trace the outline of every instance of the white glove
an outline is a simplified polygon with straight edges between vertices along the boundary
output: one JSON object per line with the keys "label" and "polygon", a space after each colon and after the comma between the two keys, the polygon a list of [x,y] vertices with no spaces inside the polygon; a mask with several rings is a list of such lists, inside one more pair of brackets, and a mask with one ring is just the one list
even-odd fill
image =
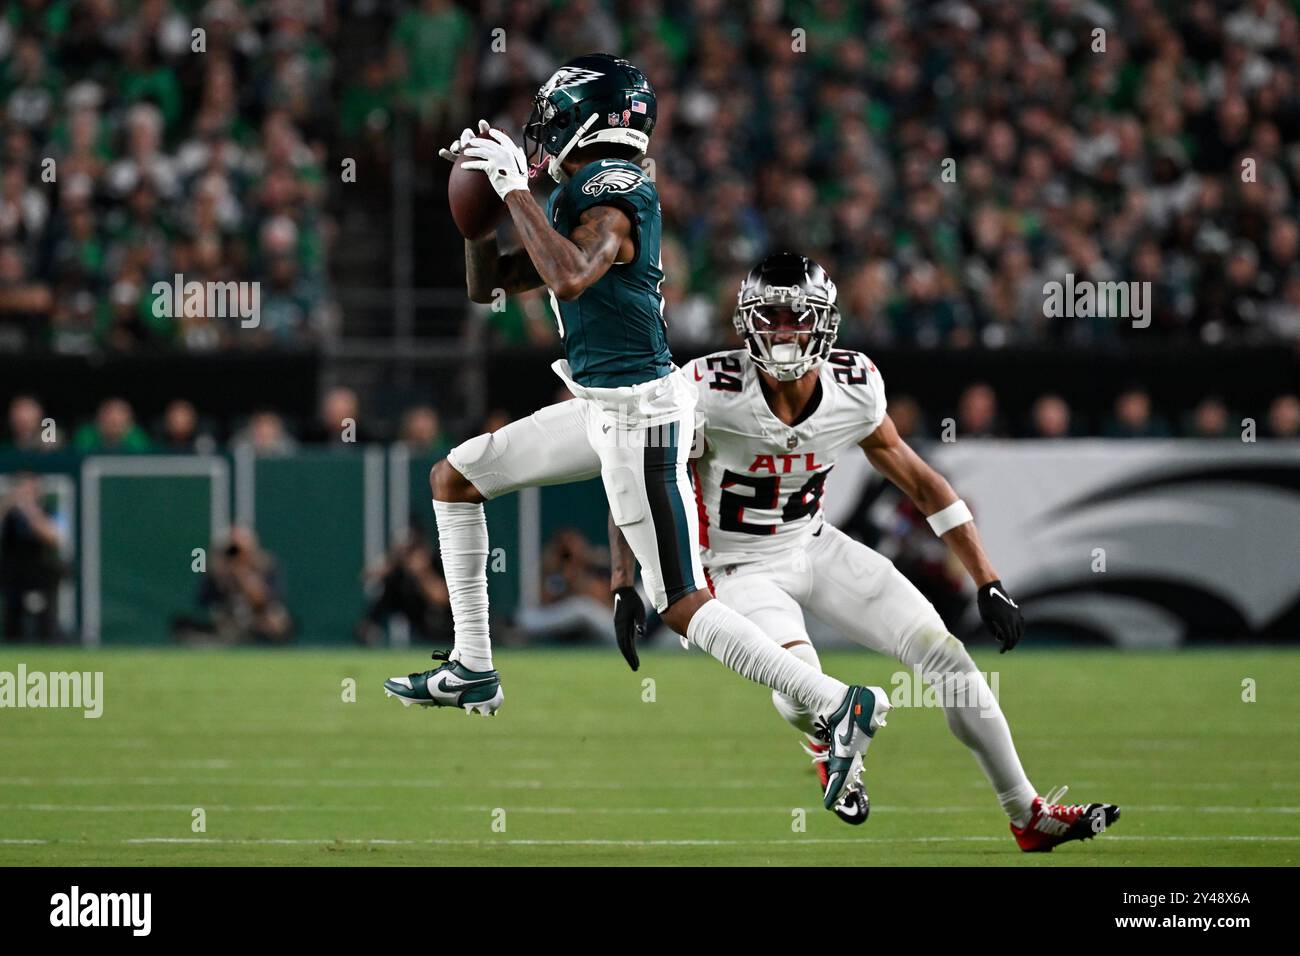
{"label": "white glove", "polygon": [[463,163],[461,168],[484,171],[498,195],[504,200],[508,193],[517,190],[528,191],[528,177],[525,153],[504,133],[496,129],[489,129],[486,136],[477,137],[463,148],[463,155],[472,159]]}
{"label": "white glove", "polygon": [[456,139],[446,148],[439,150],[438,155],[450,162],[454,163],[462,151],[473,139],[477,135],[486,133],[491,128],[486,120],[480,119],[478,123],[478,134],[469,128],[464,129],[460,136]]}

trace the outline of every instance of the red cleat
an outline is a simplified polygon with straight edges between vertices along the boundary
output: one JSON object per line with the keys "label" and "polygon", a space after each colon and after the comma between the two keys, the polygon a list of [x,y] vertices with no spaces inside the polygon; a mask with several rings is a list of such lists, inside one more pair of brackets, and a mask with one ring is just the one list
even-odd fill
{"label": "red cleat", "polygon": [[1059,844],[1074,840],[1090,839],[1103,832],[1120,817],[1120,810],[1115,804],[1093,803],[1082,805],[1065,805],[1054,802],[1065,797],[1068,788],[1063,786],[1045,797],[1036,797],[1033,803],[1031,820],[1022,828],[1011,824],[1011,831],[1022,852],[1049,852]]}
{"label": "red cleat", "polygon": [[829,749],[827,744],[816,742],[809,742],[803,745],[805,750],[813,759],[813,767],[823,791],[824,792],[829,783],[829,776],[826,755]]}

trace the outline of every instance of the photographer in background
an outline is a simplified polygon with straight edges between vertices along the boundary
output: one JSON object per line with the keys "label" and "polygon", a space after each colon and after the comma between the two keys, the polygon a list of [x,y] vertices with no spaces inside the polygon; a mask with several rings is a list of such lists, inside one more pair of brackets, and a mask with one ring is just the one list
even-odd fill
{"label": "photographer in background", "polygon": [[40,476],[30,473],[17,474],[13,489],[0,503],[0,599],[3,603],[3,640],[15,642],[23,638],[27,621],[33,621],[36,635],[43,642],[56,638],[56,599],[58,586],[66,571],[59,554],[64,532],[42,506]]}
{"label": "photographer in background", "polygon": [[220,644],[252,643],[283,644],[292,638],[292,620],[280,596],[276,564],[270,554],[260,548],[256,535],[251,529],[236,526],[231,528],[226,544],[212,556],[200,590],[199,602],[209,616],[206,621],[183,618],[173,626],[176,639],[186,643],[202,642],[213,637]]}
{"label": "photographer in background", "polygon": [[357,628],[357,640],[369,647],[382,643],[384,627],[393,615],[399,615],[407,621],[415,638],[441,644],[449,643],[453,635],[448,589],[435,560],[433,549],[422,529],[413,524],[406,535],[394,545],[384,557],[365,571],[364,576],[370,601],[366,615]]}
{"label": "photographer in background", "polygon": [[517,626],[529,640],[549,640],[567,643],[613,643],[615,637],[608,618],[613,607],[613,596],[608,587],[610,560],[608,549],[594,546],[576,528],[562,528],[546,544],[542,557],[542,580],[539,606],[519,609],[516,619]]}

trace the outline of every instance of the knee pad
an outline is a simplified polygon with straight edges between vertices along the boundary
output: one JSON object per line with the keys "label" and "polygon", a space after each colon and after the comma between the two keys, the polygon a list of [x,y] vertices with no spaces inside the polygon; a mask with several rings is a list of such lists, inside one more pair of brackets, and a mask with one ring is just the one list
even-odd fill
{"label": "knee pad", "polygon": [[466,470],[480,464],[486,464],[503,452],[507,446],[508,437],[500,433],[485,433],[467,440],[453,448],[446,458],[462,475],[466,475]]}
{"label": "knee pad", "polygon": [[636,473],[629,467],[620,466],[609,469],[603,476],[610,511],[615,524],[620,527],[636,524],[646,515]]}

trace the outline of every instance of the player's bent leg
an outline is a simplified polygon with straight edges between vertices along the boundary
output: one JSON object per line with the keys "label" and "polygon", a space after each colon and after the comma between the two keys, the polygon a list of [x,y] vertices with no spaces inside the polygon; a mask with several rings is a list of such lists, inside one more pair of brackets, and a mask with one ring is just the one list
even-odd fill
{"label": "player's bent leg", "polygon": [[[810,738],[815,737],[815,714],[799,700],[783,693],[772,690],[772,703],[779,715],[794,728]],[[779,645],[785,650],[817,670],[822,670],[816,649],[806,640],[787,642]]]}
{"label": "player's bent leg", "polygon": [[470,713],[494,714],[503,700],[499,677],[492,664],[486,567],[489,550],[484,501],[523,487],[584,479],[599,473],[599,460],[587,437],[588,402],[578,400],[554,404],[490,434],[479,435],[454,448],[431,472],[430,481],[444,575],[447,584],[454,625],[454,648],[449,655],[433,655],[444,662],[437,668],[385,681],[385,691],[408,705],[464,707]]}
{"label": "player's bent leg", "polygon": [[861,789],[862,757],[875,733],[884,723],[890,704],[883,688],[844,684],[781,648],[743,615],[701,592],[694,592],[660,614],[680,634],[684,618],[686,638],[738,674],[803,703],[816,714],[814,733],[827,746],[826,759],[827,782],[822,796],[825,809],[838,810]]}
{"label": "player's bent leg", "polygon": [[[803,582],[793,578],[778,564],[764,562],[750,566],[730,569],[731,573],[721,575],[715,585],[714,595],[728,606],[738,609],[770,639],[782,649],[821,672],[820,662],[808,636],[801,606],[790,592],[799,590]],[[814,739],[815,711],[797,698],[773,689],[772,696],[773,705],[782,718],[810,739]]]}
{"label": "player's bent leg", "polygon": [[[802,606],[791,594],[804,592],[807,584],[799,562],[776,561],[757,564],[722,575],[716,583],[715,594],[726,604],[738,609],[784,651],[820,672],[820,659],[807,634]],[[823,795],[831,781],[829,773],[830,746],[819,737],[815,709],[792,695],[773,689],[770,696],[778,714],[801,733],[801,749],[811,758],[815,777]],[[832,809],[838,817],[853,826],[866,822],[869,811],[869,801],[865,787],[854,773]]]}
{"label": "player's bent leg", "polygon": [[430,472],[430,487],[433,500],[447,502],[482,503],[486,500],[479,490],[445,458],[435,463]]}
{"label": "player's bent leg", "polygon": [[1067,788],[1062,788],[1045,798],[1038,795],[1025,774],[1000,705],[983,673],[979,671],[962,642],[948,632],[936,617],[935,622],[914,632],[902,641],[901,659],[918,670],[927,684],[934,687],[952,734],[967,746],[984,773],[1009,819],[1011,831],[1022,851],[1045,852],[1065,841],[1093,838],[1119,819],[1119,808],[1110,804],[1065,805],[1057,803]]}
{"label": "player's bent leg", "polygon": [[892,657],[920,673],[924,682],[936,684],[950,730],[971,750],[1012,820],[1025,820],[1036,792],[1025,776],[997,701],[960,641],[950,635],[931,603],[883,556],[827,526],[809,556],[816,583],[812,591],[809,609],[855,642]]}
{"label": "player's bent leg", "polygon": [[[998,700],[961,641],[950,634],[932,605],[887,559],[829,527],[811,558],[817,582],[810,610],[860,644],[889,655],[921,674],[923,682],[934,687],[951,732],[971,751],[1010,820],[1013,833],[1023,850],[1049,849],[1061,841],[1093,836],[1092,825],[1106,826],[1118,819],[1119,809],[1105,803],[1065,807],[1039,797],[1023,769]],[[1086,826],[1078,821],[1086,816]]]}
{"label": "player's bent leg", "polygon": [[[830,745],[818,737],[816,714],[796,699],[773,689],[771,703],[784,720],[802,733],[801,747],[810,758],[822,793],[826,792],[831,783],[829,769]],[[858,774],[852,774],[837,803],[831,808],[840,819],[853,826],[865,823],[869,814],[869,799],[866,788]],[[808,640],[803,640],[781,645],[787,652],[820,671],[820,661],[816,649]]]}

